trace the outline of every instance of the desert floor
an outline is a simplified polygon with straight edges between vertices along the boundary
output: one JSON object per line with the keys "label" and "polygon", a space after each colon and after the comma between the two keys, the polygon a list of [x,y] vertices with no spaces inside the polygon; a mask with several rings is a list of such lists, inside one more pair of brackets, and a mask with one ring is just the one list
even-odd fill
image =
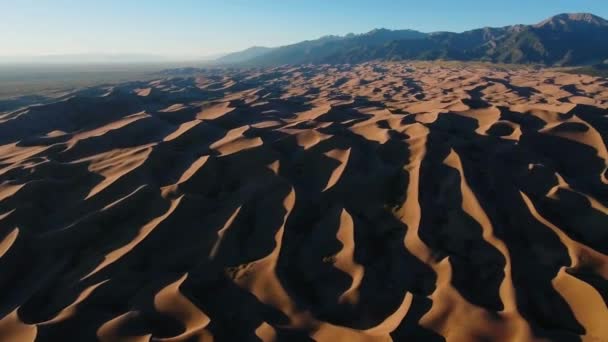
{"label": "desert floor", "polygon": [[133,82],[85,89],[57,102],[0,113],[0,341],[391,341],[608,341],[608,80],[530,68],[508,69],[479,65],[415,63],[371,63],[353,66],[311,66],[248,70],[206,70],[197,76]]}

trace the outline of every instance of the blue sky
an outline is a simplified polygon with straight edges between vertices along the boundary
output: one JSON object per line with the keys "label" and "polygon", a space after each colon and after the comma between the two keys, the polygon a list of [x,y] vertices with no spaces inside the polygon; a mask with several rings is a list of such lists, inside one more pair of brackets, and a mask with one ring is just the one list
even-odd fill
{"label": "blue sky", "polygon": [[518,23],[531,24],[561,12],[589,12],[608,18],[608,0],[511,0],[507,1],[455,0],[249,0],[104,0],[0,0],[0,56],[62,54],[91,53],[126,53],[149,54],[177,57],[195,57],[239,50],[253,45],[276,46],[331,34],[359,33],[382,27],[394,29],[409,28],[426,32],[435,31],[459,31],[486,26],[502,26]]}

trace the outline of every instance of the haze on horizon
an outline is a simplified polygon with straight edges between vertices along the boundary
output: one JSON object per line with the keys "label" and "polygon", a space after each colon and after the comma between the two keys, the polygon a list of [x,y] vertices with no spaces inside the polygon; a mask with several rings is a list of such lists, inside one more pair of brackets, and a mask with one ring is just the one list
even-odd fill
{"label": "haze on horizon", "polygon": [[223,1],[209,0],[179,0],[168,2],[154,0],[143,3],[132,0],[85,1],[65,0],[50,1],[34,0],[17,1],[0,3],[0,30],[4,33],[0,37],[0,61],[29,57],[82,55],[126,56],[127,60],[146,60],[167,59],[194,60],[240,50],[253,46],[278,46],[332,34],[363,33],[375,28],[412,29],[424,32],[443,31],[459,32],[485,26],[499,27],[514,24],[533,24],[558,13],[571,12],[589,12],[608,18],[608,2],[599,0],[557,0],[527,1],[519,0],[502,3],[468,0],[456,1],[434,0],[422,1],[367,0],[345,1],[330,1],[227,0]]}

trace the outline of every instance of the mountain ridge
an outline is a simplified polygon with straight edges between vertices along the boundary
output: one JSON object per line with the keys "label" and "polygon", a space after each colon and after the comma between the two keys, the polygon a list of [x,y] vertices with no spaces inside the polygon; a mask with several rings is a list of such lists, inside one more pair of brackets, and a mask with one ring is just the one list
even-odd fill
{"label": "mountain ridge", "polygon": [[366,33],[341,36],[326,36],[316,40],[310,40],[273,48],[266,48],[263,52],[249,58],[245,58],[249,49],[231,54],[231,58],[236,58],[240,62],[234,63],[229,59],[221,58],[215,61],[219,64],[239,64],[249,66],[296,65],[301,64],[333,64],[356,63],[374,60],[434,60],[438,59],[523,64],[539,64],[551,66],[571,66],[596,64],[608,58],[608,21],[590,13],[562,13],[531,25],[518,24],[501,27],[486,27],[460,32],[436,32],[426,33],[410,29],[396,30],[378,28]]}

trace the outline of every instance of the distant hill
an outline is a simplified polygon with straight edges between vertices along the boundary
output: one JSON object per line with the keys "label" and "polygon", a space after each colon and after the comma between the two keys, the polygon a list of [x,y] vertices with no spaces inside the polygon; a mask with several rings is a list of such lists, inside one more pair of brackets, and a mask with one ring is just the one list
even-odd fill
{"label": "distant hill", "polygon": [[460,33],[446,32],[424,33],[411,30],[397,30],[377,29],[361,35],[330,36],[276,48],[254,48],[228,55],[215,61],[224,64],[236,64],[262,66],[290,64],[355,63],[373,60],[434,60],[438,59],[508,63],[541,64],[553,66],[591,65],[601,63],[608,58],[608,21],[595,15],[584,13],[556,15],[535,25],[515,25],[498,28],[481,28]]}
{"label": "distant hill", "polygon": [[337,55],[345,52],[355,54],[361,53],[364,50],[375,49],[394,41],[413,40],[427,38],[427,34],[411,30],[397,30],[377,29],[367,33],[358,35],[351,34],[346,36],[326,36],[316,40],[311,40],[276,48],[262,48],[258,47],[231,54],[217,60],[220,63],[240,63],[258,65],[293,64],[312,63],[326,63]]}
{"label": "distant hill", "polygon": [[218,60],[224,63],[239,63],[247,61],[263,55],[275,49],[272,48],[264,47],[259,47],[255,46],[257,47],[252,47],[240,52],[231,53],[219,58]]}

